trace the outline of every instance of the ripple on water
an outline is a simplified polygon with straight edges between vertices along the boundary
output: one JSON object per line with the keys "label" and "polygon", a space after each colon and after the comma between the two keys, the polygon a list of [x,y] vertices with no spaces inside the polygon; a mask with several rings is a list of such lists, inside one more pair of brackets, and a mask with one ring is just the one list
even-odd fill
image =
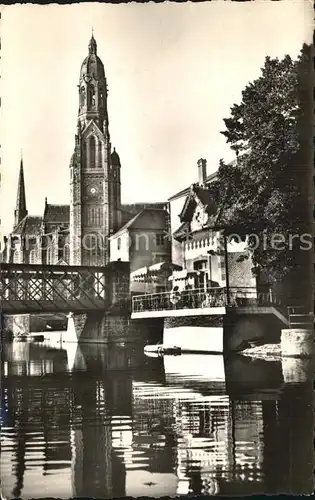
{"label": "ripple on water", "polygon": [[93,497],[150,496],[174,496],[190,492],[196,495],[237,490],[238,494],[248,494],[247,484],[251,484],[251,493],[264,492],[266,477],[265,454],[266,438],[265,412],[270,415],[268,423],[271,428],[268,445],[277,437],[278,401],[231,401],[222,380],[205,380],[196,368],[194,374],[168,373],[153,359],[154,367],[150,372],[150,361],[146,360],[146,370],[108,370],[102,367],[98,358],[98,369],[92,364],[93,357],[100,354],[96,349],[86,369],[69,372],[62,349],[61,353],[48,351],[43,354],[49,362],[34,365],[36,369],[25,369],[26,361],[30,366],[31,360],[7,361],[6,375],[3,379],[1,451],[1,481],[7,497],[18,496],[22,498],[41,497],[43,490],[47,496],[66,498],[77,496]]}

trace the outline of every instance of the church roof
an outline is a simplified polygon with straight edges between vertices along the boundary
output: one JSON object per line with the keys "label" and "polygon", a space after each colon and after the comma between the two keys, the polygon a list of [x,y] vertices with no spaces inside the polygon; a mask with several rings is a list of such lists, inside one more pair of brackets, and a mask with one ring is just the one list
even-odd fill
{"label": "church roof", "polygon": [[80,83],[87,75],[92,76],[97,80],[101,79],[104,80],[105,78],[105,74],[103,62],[101,60],[97,55],[97,45],[93,35],[89,43],[89,54],[84,60],[81,66],[80,77]]}
{"label": "church roof", "polygon": [[15,228],[13,232],[13,234],[35,235],[37,235],[41,234],[42,230],[42,226],[43,218],[40,216],[36,216],[26,215]]}
{"label": "church roof", "polygon": [[69,223],[70,217],[70,206],[68,205],[64,205],[47,204],[45,205],[44,218],[44,222],[47,223],[53,223],[51,222],[58,223]]}

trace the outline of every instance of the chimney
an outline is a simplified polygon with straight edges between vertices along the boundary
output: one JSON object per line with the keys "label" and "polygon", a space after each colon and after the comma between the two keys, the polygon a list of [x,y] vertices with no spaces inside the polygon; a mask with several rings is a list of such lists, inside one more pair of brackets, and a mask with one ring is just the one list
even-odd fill
{"label": "chimney", "polygon": [[207,176],[207,163],[206,159],[199,159],[197,163],[198,167],[198,181],[200,185],[205,185],[206,180]]}

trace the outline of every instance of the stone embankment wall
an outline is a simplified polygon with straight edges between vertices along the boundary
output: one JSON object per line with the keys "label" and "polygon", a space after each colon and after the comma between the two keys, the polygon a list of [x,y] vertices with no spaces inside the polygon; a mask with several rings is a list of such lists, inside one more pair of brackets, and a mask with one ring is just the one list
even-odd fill
{"label": "stone embankment wall", "polygon": [[285,383],[298,383],[312,381],[314,376],[315,358],[314,331],[308,328],[290,329],[283,329],[281,333],[281,340],[282,362],[283,375]]}
{"label": "stone embankment wall", "polygon": [[30,332],[30,314],[23,314],[19,315],[8,315],[4,317],[4,331],[8,332],[12,332],[14,338],[19,338],[17,337],[28,335]]}
{"label": "stone embankment wall", "polygon": [[12,332],[14,338],[27,335],[32,332],[42,332],[47,330],[47,325],[50,325],[50,330],[61,330],[66,329],[67,325],[67,318],[65,314],[20,314],[18,315],[5,315],[4,320],[4,329],[8,332]]}
{"label": "stone embankment wall", "polygon": [[281,348],[282,356],[297,357],[310,357],[314,356],[314,332],[310,329],[306,329],[300,328],[298,329],[283,329],[281,332]]}

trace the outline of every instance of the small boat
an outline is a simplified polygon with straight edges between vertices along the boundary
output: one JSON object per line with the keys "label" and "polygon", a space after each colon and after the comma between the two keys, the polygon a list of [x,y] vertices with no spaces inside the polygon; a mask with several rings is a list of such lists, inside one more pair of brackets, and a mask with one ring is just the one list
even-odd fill
{"label": "small boat", "polygon": [[118,347],[125,347],[126,346],[125,342],[119,342],[115,345]]}
{"label": "small boat", "polygon": [[144,353],[150,356],[176,355],[180,355],[181,353],[181,348],[177,346],[167,346],[162,344],[159,344],[155,345],[148,345],[144,347]]}
{"label": "small boat", "polygon": [[29,337],[25,334],[18,334],[18,335],[15,339],[16,342],[27,342],[28,338]]}
{"label": "small boat", "polygon": [[30,340],[34,342],[44,342],[45,338],[44,339],[44,335],[34,335],[30,337]]}

